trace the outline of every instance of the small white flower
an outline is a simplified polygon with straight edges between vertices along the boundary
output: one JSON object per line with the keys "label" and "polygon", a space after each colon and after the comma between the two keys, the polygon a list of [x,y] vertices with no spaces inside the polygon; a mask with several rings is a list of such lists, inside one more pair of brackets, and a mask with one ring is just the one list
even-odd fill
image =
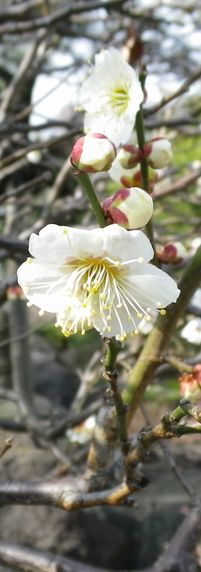
{"label": "small white flower", "polygon": [[28,300],[42,310],[57,313],[57,325],[61,326],[63,333],[67,336],[79,332],[84,334],[86,330],[93,327],[106,337],[114,337],[123,341],[128,333],[134,332],[138,333],[138,325],[145,316],[149,322],[150,318],[149,311],[157,308],[163,313],[163,308],[178,298],[179,291],[174,280],[165,273],[147,262],[153,257],[153,250],[147,237],[140,231],[128,231],[116,225],[111,225],[102,229],[82,230],[54,225],[49,225],[40,231],[39,236],[32,234],[30,238],[29,248],[31,255],[35,257],[22,264],[18,271],[18,280]]}
{"label": "small white flower", "polygon": [[102,133],[109,137],[113,143],[117,146],[128,141],[134,126],[136,114],[143,100],[144,96],[141,86],[136,73],[132,67],[124,60],[121,54],[118,50],[112,48],[108,50],[103,50],[95,56],[95,66],[93,67],[89,76],[84,82],[80,91],[80,105],[86,111],[84,123],[84,131],[87,133],[91,132]]}

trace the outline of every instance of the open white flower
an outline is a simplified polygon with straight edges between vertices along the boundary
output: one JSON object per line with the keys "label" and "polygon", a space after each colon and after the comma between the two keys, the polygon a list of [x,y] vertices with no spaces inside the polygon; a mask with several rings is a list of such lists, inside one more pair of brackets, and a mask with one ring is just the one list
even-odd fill
{"label": "open white flower", "polygon": [[79,332],[84,334],[86,330],[93,327],[106,337],[115,337],[120,340],[124,340],[127,334],[133,332],[138,333],[138,325],[145,316],[150,321],[150,310],[158,308],[163,314],[163,308],[178,298],[179,291],[174,280],[162,271],[147,262],[153,257],[152,247],[147,237],[140,231],[128,231],[115,224],[102,229],[82,230],[54,225],[49,225],[40,231],[39,235],[32,234],[30,238],[29,249],[33,259],[29,258],[21,266],[18,271],[18,280],[28,300],[43,310],[57,314],[57,325],[61,326],[63,333],[67,336]]}
{"label": "open white flower", "polygon": [[79,97],[81,106],[86,112],[84,122],[84,131],[87,133],[102,133],[110,138],[111,141],[117,146],[128,141],[134,126],[136,114],[144,97],[142,89],[136,73],[132,67],[126,62],[118,50],[112,48],[107,50],[103,50],[95,56],[95,66],[93,67],[89,76],[84,82],[81,88]]}

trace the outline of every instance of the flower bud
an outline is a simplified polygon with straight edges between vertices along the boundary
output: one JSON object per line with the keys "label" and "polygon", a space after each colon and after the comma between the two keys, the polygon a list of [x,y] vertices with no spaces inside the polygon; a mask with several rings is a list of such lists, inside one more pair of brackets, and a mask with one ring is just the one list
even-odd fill
{"label": "flower bud", "polygon": [[151,217],[153,212],[153,200],[145,191],[137,187],[133,188],[125,188],[121,189],[114,195],[105,200],[102,205],[103,210],[106,216],[112,223],[116,223],[129,230],[141,228],[147,224]]}
{"label": "flower bud", "polygon": [[104,135],[97,133],[84,136],[78,139],[75,143],[72,150],[70,158],[72,165],[80,171],[85,172],[100,172],[109,170],[116,156],[116,149],[113,143]]}
{"label": "flower bud", "polygon": [[130,169],[134,167],[139,163],[142,158],[142,153],[139,148],[133,145],[129,144],[128,144],[126,145],[125,145],[119,150],[118,155],[119,161],[122,167],[126,169]]}
{"label": "flower bud", "polygon": [[182,374],[179,378],[180,388],[180,392],[182,396],[186,399],[189,399],[194,400],[200,398],[201,394],[201,364],[198,364],[192,368],[192,372],[186,373],[188,372],[182,373]]}
{"label": "flower bud", "polygon": [[159,260],[163,263],[172,264],[177,264],[181,262],[187,256],[187,252],[184,246],[181,242],[176,242],[174,243],[168,243],[165,245],[161,247],[157,248],[157,256]]}
{"label": "flower bud", "polygon": [[143,153],[146,158],[148,163],[152,168],[156,169],[160,169],[166,167],[170,162],[172,158],[172,146],[169,140],[165,138],[160,137],[151,140],[143,145]]}

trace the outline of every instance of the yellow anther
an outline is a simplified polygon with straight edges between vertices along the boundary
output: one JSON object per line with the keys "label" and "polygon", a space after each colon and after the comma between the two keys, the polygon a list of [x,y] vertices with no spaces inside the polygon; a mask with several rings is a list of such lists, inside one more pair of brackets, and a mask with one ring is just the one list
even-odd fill
{"label": "yellow anther", "polygon": [[139,334],[139,330],[137,329],[135,329],[134,334],[137,335]]}
{"label": "yellow anther", "polygon": [[145,317],[145,318],[147,322],[148,322],[152,321],[152,317],[148,315]]}
{"label": "yellow anther", "polygon": [[27,304],[27,307],[31,307],[33,304],[31,302],[27,302],[26,306]]}
{"label": "yellow anther", "polygon": [[159,310],[160,315],[165,316],[166,314],[166,310],[164,309],[160,309],[162,310]]}
{"label": "yellow anther", "polygon": [[65,337],[69,337],[70,335],[70,334],[69,330],[66,330],[62,329],[62,332]]}
{"label": "yellow anther", "polygon": [[65,228],[63,228],[63,234],[66,235],[68,234],[68,230]]}
{"label": "yellow anther", "polygon": [[30,264],[32,263],[32,258],[28,257],[26,261],[29,265]]}
{"label": "yellow anther", "polygon": [[137,316],[138,318],[142,318],[143,316],[143,314],[139,312],[137,312]]}

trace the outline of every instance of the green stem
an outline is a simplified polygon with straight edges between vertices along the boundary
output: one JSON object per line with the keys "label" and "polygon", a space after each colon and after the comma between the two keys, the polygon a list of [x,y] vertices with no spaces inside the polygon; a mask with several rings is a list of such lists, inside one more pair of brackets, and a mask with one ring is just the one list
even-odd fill
{"label": "green stem", "polygon": [[128,447],[128,441],[126,424],[125,415],[125,405],[118,387],[117,379],[118,375],[116,368],[116,360],[119,349],[119,345],[117,343],[115,339],[105,339],[107,346],[107,350],[104,359],[105,373],[104,377],[106,378],[110,385],[111,393],[113,398],[116,411],[117,420],[117,424],[118,434],[121,445],[122,453],[124,457],[127,453]]}
{"label": "green stem", "polygon": [[[141,104],[139,111],[136,116],[136,123],[135,125],[138,143],[139,148],[142,149],[145,143],[144,121],[143,120],[143,109]],[[146,159],[142,158],[140,165],[142,179],[143,185],[144,190],[148,193],[150,193],[148,165]],[[154,241],[154,237],[152,221],[151,220],[146,224],[147,233],[153,248],[154,252],[154,258],[153,262],[157,265],[157,259],[155,253]],[[142,87],[144,87],[145,79],[144,75],[140,79]]]}
{"label": "green stem", "polygon": [[101,228],[105,227],[107,223],[102,209],[100,204],[95,193],[93,186],[89,177],[87,173],[82,173],[78,172],[77,176],[88,198],[95,216],[98,223]]}
{"label": "green stem", "polygon": [[114,370],[116,367],[116,360],[119,350],[119,346],[115,339],[114,338],[108,339],[110,338],[106,338],[105,341],[107,345],[107,350],[104,359],[104,365],[106,370]]}
{"label": "green stem", "polygon": [[[144,124],[143,117],[143,113],[142,106],[140,106],[140,108],[136,116],[136,122],[135,126],[137,135],[138,145],[140,149],[142,149],[145,143]],[[144,189],[145,190],[149,193],[149,180],[148,165],[146,159],[143,158],[140,163],[141,169],[142,178]]]}
{"label": "green stem", "polygon": [[137,408],[143,396],[148,384],[149,384],[158,365],[159,360],[172,335],[179,320],[188,304],[190,299],[195,291],[199,286],[201,278],[201,247],[199,247],[193,258],[184,272],[180,285],[181,293],[176,304],[172,304],[169,307],[165,316],[159,316],[156,321],[155,325],[151,332],[137,361],[135,367],[130,370],[128,385],[124,395],[127,402],[130,406],[130,417]]}

